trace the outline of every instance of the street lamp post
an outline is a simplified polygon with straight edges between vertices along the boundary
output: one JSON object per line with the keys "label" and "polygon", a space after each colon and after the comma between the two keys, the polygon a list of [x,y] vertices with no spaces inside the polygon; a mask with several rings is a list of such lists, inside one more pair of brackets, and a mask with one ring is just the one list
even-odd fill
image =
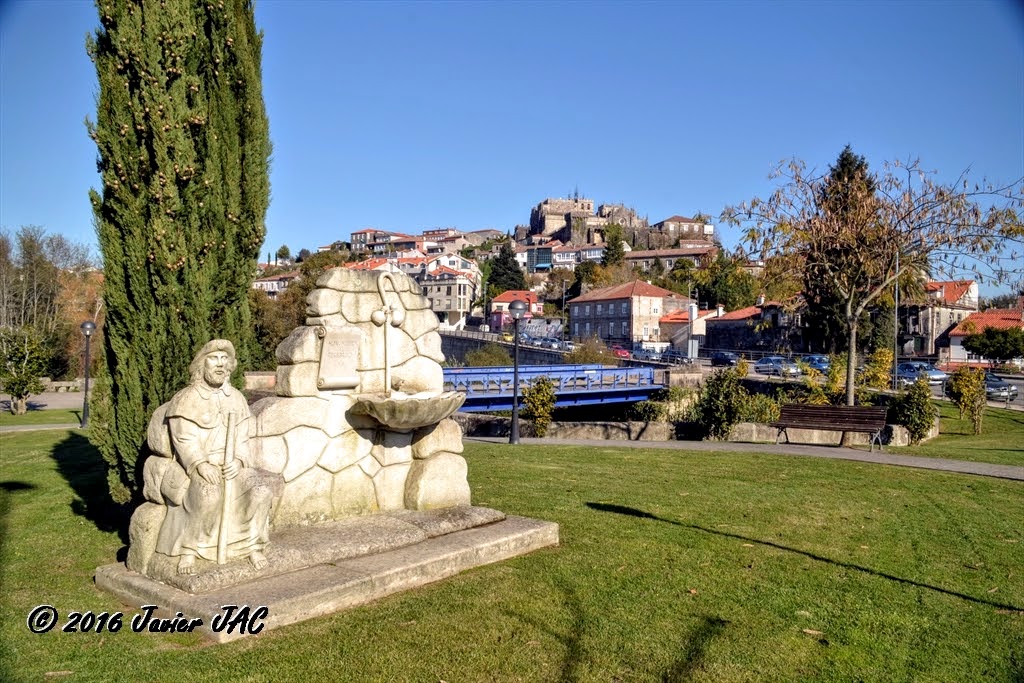
{"label": "street lamp post", "polygon": [[88,425],[88,411],[89,407],[88,403],[89,383],[90,349],[90,340],[92,335],[96,328],[96,324],[89,319],[80,325],[80,329],[85,338],[84,361],[84,391],[82,417],[80,426],[84,430]]}
{"label": "street lamp post", "polygon": [[514,321],[514,352],[513,401],[511,427],[509,444],[519,444],[519,414],[518,401],[519,379],[519,323],[527,309],[527,304],[521,300],[517,299],[509,303],[508,310]]}
{"label": "street lamp post", "polygon": [[895,262],[895,267],[897,275],[894,284],[894,353],[892,373],[893,377],[893,389],[898,391],[898,383],[897,376],[899,349],[899,253],[897,250]]}

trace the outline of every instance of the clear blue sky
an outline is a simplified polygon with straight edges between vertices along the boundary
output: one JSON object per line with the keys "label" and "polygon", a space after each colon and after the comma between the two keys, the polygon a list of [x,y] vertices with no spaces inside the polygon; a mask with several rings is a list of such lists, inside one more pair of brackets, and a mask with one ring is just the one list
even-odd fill
{"label": "clear blue sky", "polygon": [[[916,158],[948,179],[970,166],[973,176],[1010,181],[1024,176],[1024,9],[1016,1],[930,2],[352,2],[263,0],[257,2],[257,22],[264,31],[264,92],[274,146],[266,253],[286,244],[294,251],[326,244],[367,226],[412,233],[436,226],[507,229],[528,221],[530,208],[546,197],[567,196],[576,189],[599,203],[626,203],[654,222],[675,214],[709,213],[769,191],[767,175],[777,161],[796,156],[823,170],[848,142],[878,170],[886,160]],[[96,75],[83,47],[86,34],[97,26],[94,5],[81,0],[0,0],[0,225],[9,230],[32,223],[84,243],[96,244],[87,190],[98,185],[94,148],[82,123],[95,112]],[[737,235],[719,226],[724,244],[732,247]]]}

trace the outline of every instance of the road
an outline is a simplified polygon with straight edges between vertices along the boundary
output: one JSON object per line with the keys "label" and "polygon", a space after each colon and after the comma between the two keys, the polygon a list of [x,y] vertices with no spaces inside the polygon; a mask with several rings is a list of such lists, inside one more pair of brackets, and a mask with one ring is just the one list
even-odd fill
{"label": "road", "polygon": [[[48,392],[31,396],[28,402],[29,410],[58,409],[79,409],[83,408],[84,392]],[[0,411],[10,412],[10,401],[8,396],[0,401]]]}

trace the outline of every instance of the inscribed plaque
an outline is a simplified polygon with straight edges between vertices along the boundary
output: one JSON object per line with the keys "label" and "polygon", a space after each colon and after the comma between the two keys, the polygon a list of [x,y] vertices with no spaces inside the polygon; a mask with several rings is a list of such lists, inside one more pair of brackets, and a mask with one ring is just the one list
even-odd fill
{"label": "inscribed plaque", "polygon": [[319,390],[346,389],[354,389],[359,385],[358,362],[359,347],[362,334],[357,328],[337,328],[325,327],[323,336],[317,385]]}

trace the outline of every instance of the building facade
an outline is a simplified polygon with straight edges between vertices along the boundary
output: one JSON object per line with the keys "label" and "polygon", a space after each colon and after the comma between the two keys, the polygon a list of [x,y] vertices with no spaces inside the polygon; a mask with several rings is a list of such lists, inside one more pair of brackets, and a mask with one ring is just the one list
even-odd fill
{"label": "building facade", "polygon": [[616,343],[631,346],[639,343],[664,341],[660,324],[661,318],[667,313],[685,308],[689,300],[670,291],[639,280],[625,284],[593,290],[568,302],[570,317],[570,333],[573,338],[583,339],[595,337],[607,343]]}

